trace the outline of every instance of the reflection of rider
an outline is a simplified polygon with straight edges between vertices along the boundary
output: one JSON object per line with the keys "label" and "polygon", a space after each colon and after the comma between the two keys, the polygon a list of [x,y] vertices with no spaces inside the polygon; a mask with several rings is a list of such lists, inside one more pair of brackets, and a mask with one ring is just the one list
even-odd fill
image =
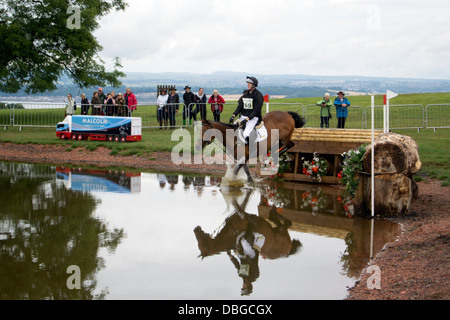
{"label": "reflection of rider", "polygon": [[234,112],[230,120],[230,123],[234,122],[235,117],[239,114],[241,115],[240,120],[242,125],[244,129],[243,135],[248,144],[249,137],[252,131],[262,120],[262,108],[264,101],[262,93],[256,89],[258,85],[258,80],[253,77],[247,77],[248,90],[244,92],[243,96],[238,100],[238,106]]}
{"label": "reflection of rider", "polygon": [[249,221],[247,230],[239,234],[236,241],[235,257],[229,249],[227,253],[231,261],[235,266],[238,271],[239,276],[243,279],[243,285],[241,291],[241,295],[249,295],[253,292],[253,287],[252,283],[259,277],[259,268],[258,263],[259,257],[259,253],[265,242],[265,236],[252,230],[255,225],[255,223],[250,215],[246,214],[247,220]]}

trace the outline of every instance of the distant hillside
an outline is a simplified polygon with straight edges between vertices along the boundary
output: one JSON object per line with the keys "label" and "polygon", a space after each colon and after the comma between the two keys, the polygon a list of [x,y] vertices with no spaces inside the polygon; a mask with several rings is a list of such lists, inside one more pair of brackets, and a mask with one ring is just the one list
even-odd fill
{"label": "distant hillside", "polygon": [[[150,101],[155,100],[156,86],[160,84],[175,85],[180,92],[184,91],[185,85],[190,85],[195,93],[202,86],[207,94],[211,94],[215,88],[222,94],[238,95],[246,88],[245,79],[248,74],[257,77],[260,83],[259,89],[265,94],[285,96],[289,98],[314,97],[321,96],[328,90],[332,92],[342,90],[348,92],[357,92],[362,94],[373,93],[381,94],[388,89],[400,93],[433,93],[450,91],[450,80],[446,79],[441,80],[373,77],[349,76],[319,76],[298,74],[294,75],[266,75],[238,72],[217,71],[210,74],[199,74],[178,72],[158,73],[127,73],[127,78],[121,79],[124,85],[119,88],[105,87],[104,92],[116,91],[124,93],[126,88],[130,87],[134,93],[141,96],[141,100]],[[89,99],[97,88],[85,88],[81,89],[72,84],[68,77],[62,77],[56,90],[49,93],[33,96],[42,98],[58,97],[62,100],[69,93],[76,97],[85,92]],[[16,94],[0,94],[1,98],[23,97],[27,96],[27,99],[33,99],[22,91]]]}

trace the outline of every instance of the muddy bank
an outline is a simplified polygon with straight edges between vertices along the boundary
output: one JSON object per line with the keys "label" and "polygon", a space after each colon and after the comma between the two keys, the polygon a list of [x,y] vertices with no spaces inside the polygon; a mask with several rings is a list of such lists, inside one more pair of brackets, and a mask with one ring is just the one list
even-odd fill
{"label": "muddy bank", "polygon": [[[383,251],[377,254],[370,264],[378,266],[381,271],[381,289],[368,290],[367,280],[370,275],[363,272],[360,280],[348,292],[348,299],[450,299],[450,231],[450,200],[448,193],[450,189],[446,187],[442,187],[438,181],[423,181],[418,183],[419,189],[419,199],[413,204],[411,215],[389,219],[402,224],[403,232],[396,241],[386,245]],[[169,172],[221,175],[227,170],[225,165],[192,164],[188,165],[173,165],[171,158],[171,154],[167,152],[154,153],[148,157],[134,156],[112,156],[109,149],[101,147],[94,151],[88,151],[83,148],[75,148],[68,152],[66,147],[53,145],[49,146],[41,145],[18,145],[7,143],[0,143],[0,161],[13,161],[35,163],[87,165],[102,167],[124,167]],[[251,168],[252,174],[257,176],[258,168]]]}
{"label": "muddy bank", "polygon": [[170,152],[156,152],[147,157],[139,156],[130,156],[110,155],[111,151],[108,148],[100,147],[93,151],[89,151],[84,148],[73,148],[69,152],[67,147],[56,145],[19,145],[0,142],[0,161],[12,161],[34,163],[42,163],[58,165],[66,164],[83,165],[91,165],[101,167],[122,167],[135,168],[165,172],[191,173],[224,174],[228,168],[224,165],[190,164],[184,165],[177,165],[173,164]]}
{"label": "muddy bank", "polygon": [[354,287],[349,290],[348,299],[365,299],[382,300],[391,299],[446,300],[450,299],[450,203],[448,193],[450,189],[446,187],[441,187],[440,181],[419,181],[419,198],[412,206],[412,214],[391,219],[401,224],[404,232],[398,237],[397,241],[386,244],[384,250],[378,253],[369,265],[379,266],[381,277],[381,289],[368,290],[367,279],[375,273],[363,273],[360,280]]}

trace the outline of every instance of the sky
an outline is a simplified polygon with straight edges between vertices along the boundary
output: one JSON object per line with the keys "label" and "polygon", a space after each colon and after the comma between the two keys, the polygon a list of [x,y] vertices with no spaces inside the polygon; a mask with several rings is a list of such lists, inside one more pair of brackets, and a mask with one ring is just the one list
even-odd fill
{"label": "sky", "polygon": [[111,65],[114,57],[121,58],[124,72],[184,72],[208,74],[217,71],[230,71],[265,74],[349,75],[438,79],[450,79],[450,20],[447,14],[450,10],[450,1],[446,0],[282,0],[178,0],[166,1],[144,0],[128,0],[129,7],[124,12],[113,12],[101,20],[100,28],[94,33],[103,47],[100,56]]}

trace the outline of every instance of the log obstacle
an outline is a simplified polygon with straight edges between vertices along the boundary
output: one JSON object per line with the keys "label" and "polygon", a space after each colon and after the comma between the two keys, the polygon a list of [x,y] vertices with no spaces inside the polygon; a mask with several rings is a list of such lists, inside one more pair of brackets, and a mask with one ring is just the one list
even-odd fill
{"label": "log obstacle", "polygon": [[[295,130],[290,140],[295,144],[292,148],[288,150],[288,154],[294,159],[294,163],[292,172],[287,172],[282,175],[283,180],[295,181],[312,182],[311,177],[302,173],[303,165],[301,158],[312,159],[314,153],[318,153],[320,157],[324,158],[328,164],[328,170],[327,175],[322,177],[321,183],[330,184],[340,184],[338,174],[342,168],[341,164],[343,159],[342,153],[357,148],[363,144],[371,144],[371,130],[357,129],[325,129],[301,128]],[[374,132],[376,137],[383,133],[380,129]]]}
{"label": "log obstacle", "polygon": [[[419,155],[419,148],[417,143],[410,137],[394,133],[383,133],[377,137],[375,141],[374,184],[375,214],[381,214],[385,215],[396,214],[409,214],[412,202],[417,199],[419,191],[413,176],[418,173],[422,166]],[[357,214],[363,214],[371,211],[371,161],[372,145],[367,150],[363,158],[363,172],[360,176],[360,182],[354,200]]]}

